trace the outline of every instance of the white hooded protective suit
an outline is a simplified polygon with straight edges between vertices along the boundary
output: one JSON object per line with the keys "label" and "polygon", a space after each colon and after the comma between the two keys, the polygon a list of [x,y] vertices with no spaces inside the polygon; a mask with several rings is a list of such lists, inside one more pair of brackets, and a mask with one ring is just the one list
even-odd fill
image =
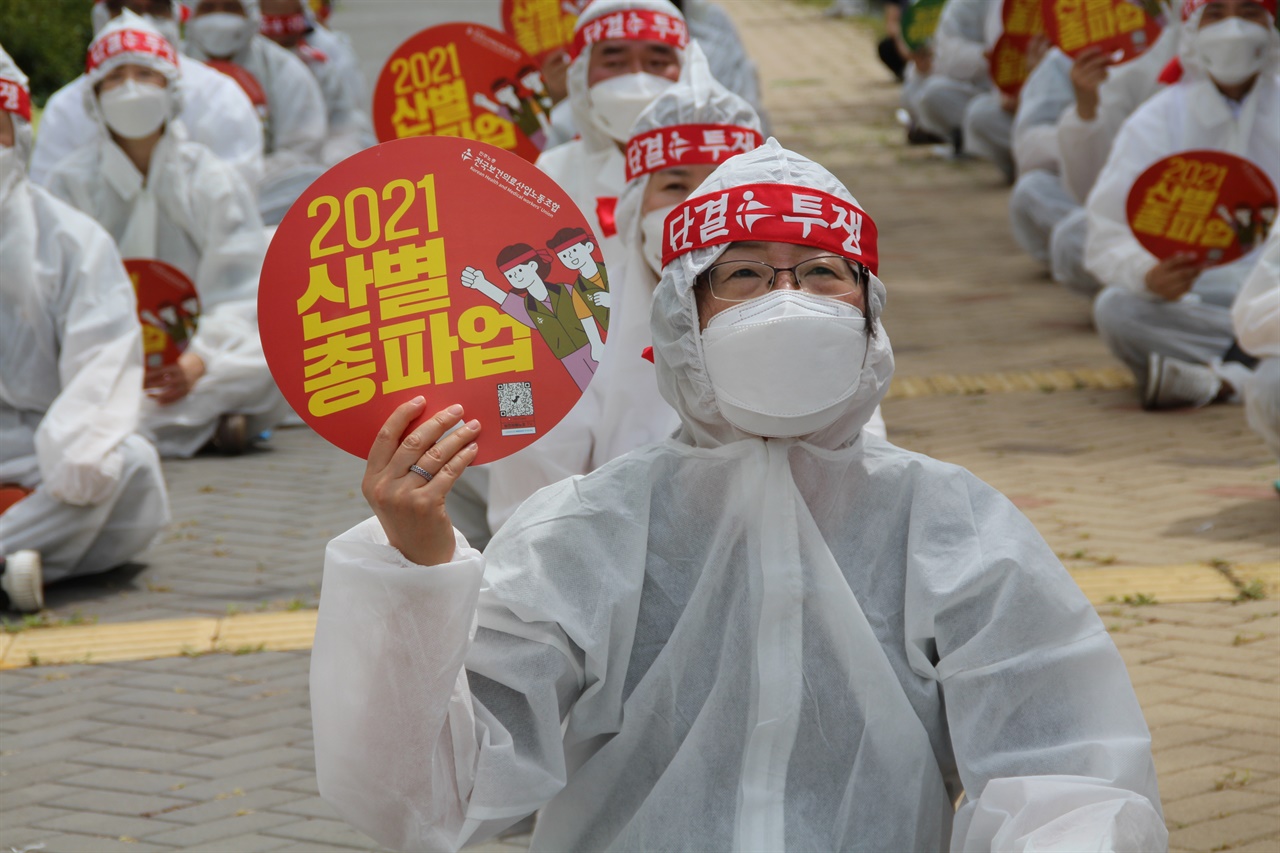
{"label": "white hooded protective suit", "polygon": [[1130,367],[1142,387],[1146,381],[1148,355],[1155,352],[1195,363],[1212,364],[1232,343],[1230,306],[1257,258],[1256,251],[1233,262],[1201,273],[1190,294],[1173,303],[1162,300],[1145,290],[1145,275],[1157,261],[1133,236],[1125,214],[1126,199],[1135,180],[1150,164],[1180,151],[1203,148],[1225,151],[1251,160],[1280,188],[1280,85],[1275,72],[1280,59],[1280,34],[1269,24],[1271,49],[1268,61],[1242,103],[1233,106],[1206,75],[1195,49],[1203,6],[1184,23],[1179,45],[1184,78],[1143,103],[1121,127],[1107,163],[1087,199],[1088,231],[1085,253],[1085,267],[1107,287],[1094,304],[1095,325],[1113,353]]}
{"label": "white hooded protective suit", "polygon": [[[301,60],[265,37],[255,34],[229,60],[250,72],[261,85],[266,95],[268,112],[264,129],[264,175],[258,186],[259,208],[267,225],[278,224],[290,205],[312,181],[322,173],[321,159],[328,129],[325,99],[319,83]],[[201,61],[211,58],[202,46],[191,37],[189,24],[185,52]],[[241,0],[256,33],[260,15],[257,0]]]}
{"label": "white hooded protective suit", "polygon": [[[223,160],[236,167],[248,185],[255,188],[262,175],[262,124],[249,98],[233,80],[196,60],[179,55],[183,94],[181,117],[193,141],[202,143]],[[83,74],[50,96],[41,115],[39,138],[31,162],[29,174],[33,181],[43,184],[53,167],[77,148],[97,142],[102,134],[101,126],[87,110],[84,90],[88,83]],[[99,32],[110,20],[105,4],[97,3],[93,7],[94,33]],[[173,3],[176,20],[179,5]],[[181,45],[172,44],[176,51]]]}
{"label": "white hooded protective suit", "polygon": [[[15,483],[35,491],[0,516],[0,556],[31,548],[41,553],[44,582],[111,569],[141,552],[169,520],[167,498],[156,450],[137,432],[143,373],[142,340],[132,287],[110,238],[96,223],[27,181],[24,161],[30,150],[30,125],[15,114],[19,145],[0,148],[0,369],[0,482]],[[25,84],[27,80],[0,46],[0,78]]]}
{"label": "white hooded protective suit", "polygon": [[749,103],[760,118],[763,129],[768,136],[768,121],[763,105],[757,68],[747,51],[731,18],[721,7],[709,0],[684,0],[683,10],[691,37],[704,52],[712,75],[720,84]]}
{"label": "white hooded protective suit", "polygon": [[[765,440],[740,432],[721,417],[704,363],[692,282],[724,246],[681,255],[666,266],[654,299],[653,326],[659,386],[683,422],[679,436],[625,455],[588,476],[557,484],[530,499],[481,556],[459,539],[453,562],[432,568],[409,564],[371,519],[329,545],[311,676],[319,789],[344,817],[392,848],[456,850],[541,808],[533,850],[839,850],[1160,849],[1165,844],[1147,732],[1122,661],[1099,619],[1030,523],[1003,497],[962,469],[896,448],[862,429],[892,376],[892,354],[883,329],[874,335],[858,387],[835,423],[803,440]],[[827,171],[771,142],[720,167],[698,194],[759,182],[809,186],[853,200]],[[873,314],[883,305],[884,287],[872,278]]]}
{"label": "white hooded protective suit", "polygon": [[[618,144],[599,123],[592,110],[588,74],[592,47],[588,46],[570,63],[567,73],[568,101],[579,137],[543,152],[536,164],[567,192],[591,224],[593,231],[603,239],[602,249],[607,265],[615,255],[616,236],[603,236],[597,212],[599,198],[618,198],[625,184],[624,160]],[[575,30],[580,30],[592,21],[620,11],[633,9],[660,12],[682,20],[680,12],[666,0],[595,0],[578,19]],[[682,65],[688,48],[680,52]]]}
{"label": "white hooded protective suit", "polygon": [[1232,308],[1233,327],[1241,348],[1261,360],[1245,390],[1246,415],[1250,426],[1263,438],[1272,454],[1280,459],[1280,228],[1273,226],[1257,263],[1247,279]]}
{"label": "white hooded protective suit", "polygon": [[962,127],[967,106],[974,97],[992,87],[985,52],[994,45],[1002,30],[999,3],[994,0],[950,0],[944,8],[935,34],[933,70],[931,74],[914,87],[908,107],[924,129],[949,139]]}
{"label": "white hooded protective suit", "polygon": [[311,29],[291,52],[304,62],[319,83],[325,103],[328,129],[321,153],[321,163],[331,165],[377,143],[367,109],[368,97],[354,52],[346,42],[317,23],[309,3],[305,0],[300,4]]}
{"label": "white hooded protective suit", "polygon": [[[169,121],[152,155],[146,179],[106,132],[96,145],[79,150],[50,174],[49,190],[99,222],[114,237],[124,258],[155,258],[177,267],[193,282],[201,300],[201,316],[188,350],[204,360],[206,371],[186,398],[162,407],[148,398],[143,406],[143,426],[165,456],[191,456],[210,439],[223,413],[250,414],[250,435],[272,427],[278,418],[283,401],[267,368],[257,329],[256,304],[258,279],[267,245],[252,195],[233,170],[200,145],[189,141],[179,120]],[[116,18],[99,37],[106,37],[120,18]]]}
{"label": "white hooded protective suit", "polygon": [[1072,60],[1056,48],[1051,48],[1028,78],[1020,93],[1018,108],[1013,121],[1012,152],[1019,173],[1010,198],[1010,215],[1013,235],[1021,247],[1036,260],[1046,264],[1049,259],[1049,243],[1054,226],[1078,206],[1061,184],[1056,129],[1060,116],[1074,106],[1074,91],[1070,79]]}

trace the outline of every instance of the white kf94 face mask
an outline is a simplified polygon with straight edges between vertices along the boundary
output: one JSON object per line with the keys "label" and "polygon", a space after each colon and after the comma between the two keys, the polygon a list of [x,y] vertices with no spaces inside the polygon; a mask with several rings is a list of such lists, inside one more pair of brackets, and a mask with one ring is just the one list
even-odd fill
{"label": "white kf94 face mask", "polygon": [[663,245],[663,227],[666,218],[676,206],[670,206],[646,213],[641,220],[642,254],[647,264],[657,275],[661,276],[662,268],[661,258]]}
{"label": "white kf94 face mask", "polygon": [[255,22],[244,16],[220,12],[196,16],[190,19],[186,26],[188,39],[193,42],[209,56],[215,58],[229,58],[238,53],[248,45],[256,31]]}
{"label": "white kf94 face mask", "polygon": [[599,125],[616,141],[625,142],[629,139],[630,130],[641,113],[659,95],[675,84],[672,80],[642,72],[623,75],[605,80],[588,89],[592,113]]}
{"label": "white kf94 face mask", "polygon": [[785,289],[736,305],[712,317],[702,335],[705,365],[721,412],[729,423],[750,434],[766,437],[796,437],[811,434],[835,422],[858,387],[868,348],[865,317],[853,306],[843,301]]}
{"label": "white kf94 face mask", "polygon": [[1266,62],[1271,45],[1271,37],[1266,28],[1257,23],[1245,21],[1238,17],[1229,17],[1198,30],[1195,35],[1195,49],[1210,77],[1221,85],[1232,86],[1242,83],[1259,72]]}
{"label": "white kf94 face mask", "polygon": [[170,110],[170,101],[168,89],[130,79],[118,87],[102,93],[98,98],[105,122],[110,129],[121,137],[135,139],[148,136],[160,128],[168,117]]}

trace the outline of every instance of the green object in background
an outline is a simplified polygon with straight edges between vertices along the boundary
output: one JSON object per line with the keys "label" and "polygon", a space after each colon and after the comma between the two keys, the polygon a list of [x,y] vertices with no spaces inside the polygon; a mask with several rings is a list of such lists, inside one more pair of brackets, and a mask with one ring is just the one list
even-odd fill
{"label": "green object in background", "polygon": [[43,105],[50,95],[82,73],[87,49],[92,37],[91,4],[85,0],[0,0],[0,43],[29,78],[33,104]]}
{"label": "green object in background", "polygon": [[912,50],[918,50],[929,44],[937,28],[942,12],[947,0],[916,0],[903,8],[901,26],[904,40]]}

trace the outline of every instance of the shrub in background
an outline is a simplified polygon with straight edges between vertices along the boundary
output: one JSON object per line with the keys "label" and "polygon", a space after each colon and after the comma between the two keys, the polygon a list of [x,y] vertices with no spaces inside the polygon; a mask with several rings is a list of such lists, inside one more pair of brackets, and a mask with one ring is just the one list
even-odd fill
{"label": "shrub in background", "polygon": [[91,0],[0,0],[0,41],[30,79],[33,102],[41,107],[51,94],[83,72],[85,54],[92,35],[90,16]]}

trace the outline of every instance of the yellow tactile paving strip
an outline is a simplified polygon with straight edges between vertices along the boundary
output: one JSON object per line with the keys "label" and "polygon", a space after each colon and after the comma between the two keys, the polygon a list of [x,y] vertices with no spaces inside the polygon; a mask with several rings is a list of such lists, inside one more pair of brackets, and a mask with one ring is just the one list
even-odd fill
{"label": "yellow tactile paving strip", "polygon": [[1110,390],[1130,388],[1135,384],[1132,375],[1127,369],[1117,367],[1098,369],[1065,369],[1042,371],[1023,371],[968,374],[945,374],[916,377],[895,377],[886,399],[906,399],[933,396],[1039,391],[1096,390]]}
{"label": "yellow tactile paving strip", "polygon": [[[317,615],[314,609],[199,619],[161,620],[97,625],[36,628],[0,635],[0,670],[52,664],[100,663],[220,653],[243,654],[257,652],[311,649]],[[1200,564],[1163,566],[1087,568],[1072,570],[1072,575],[1091,602],[1098,606],[1110,603],[1180,603],[1234,600],[1244,591],[1274,599],[1280,591],[1280,562],[1269,564],[1248,564],[1221,568]]]}

